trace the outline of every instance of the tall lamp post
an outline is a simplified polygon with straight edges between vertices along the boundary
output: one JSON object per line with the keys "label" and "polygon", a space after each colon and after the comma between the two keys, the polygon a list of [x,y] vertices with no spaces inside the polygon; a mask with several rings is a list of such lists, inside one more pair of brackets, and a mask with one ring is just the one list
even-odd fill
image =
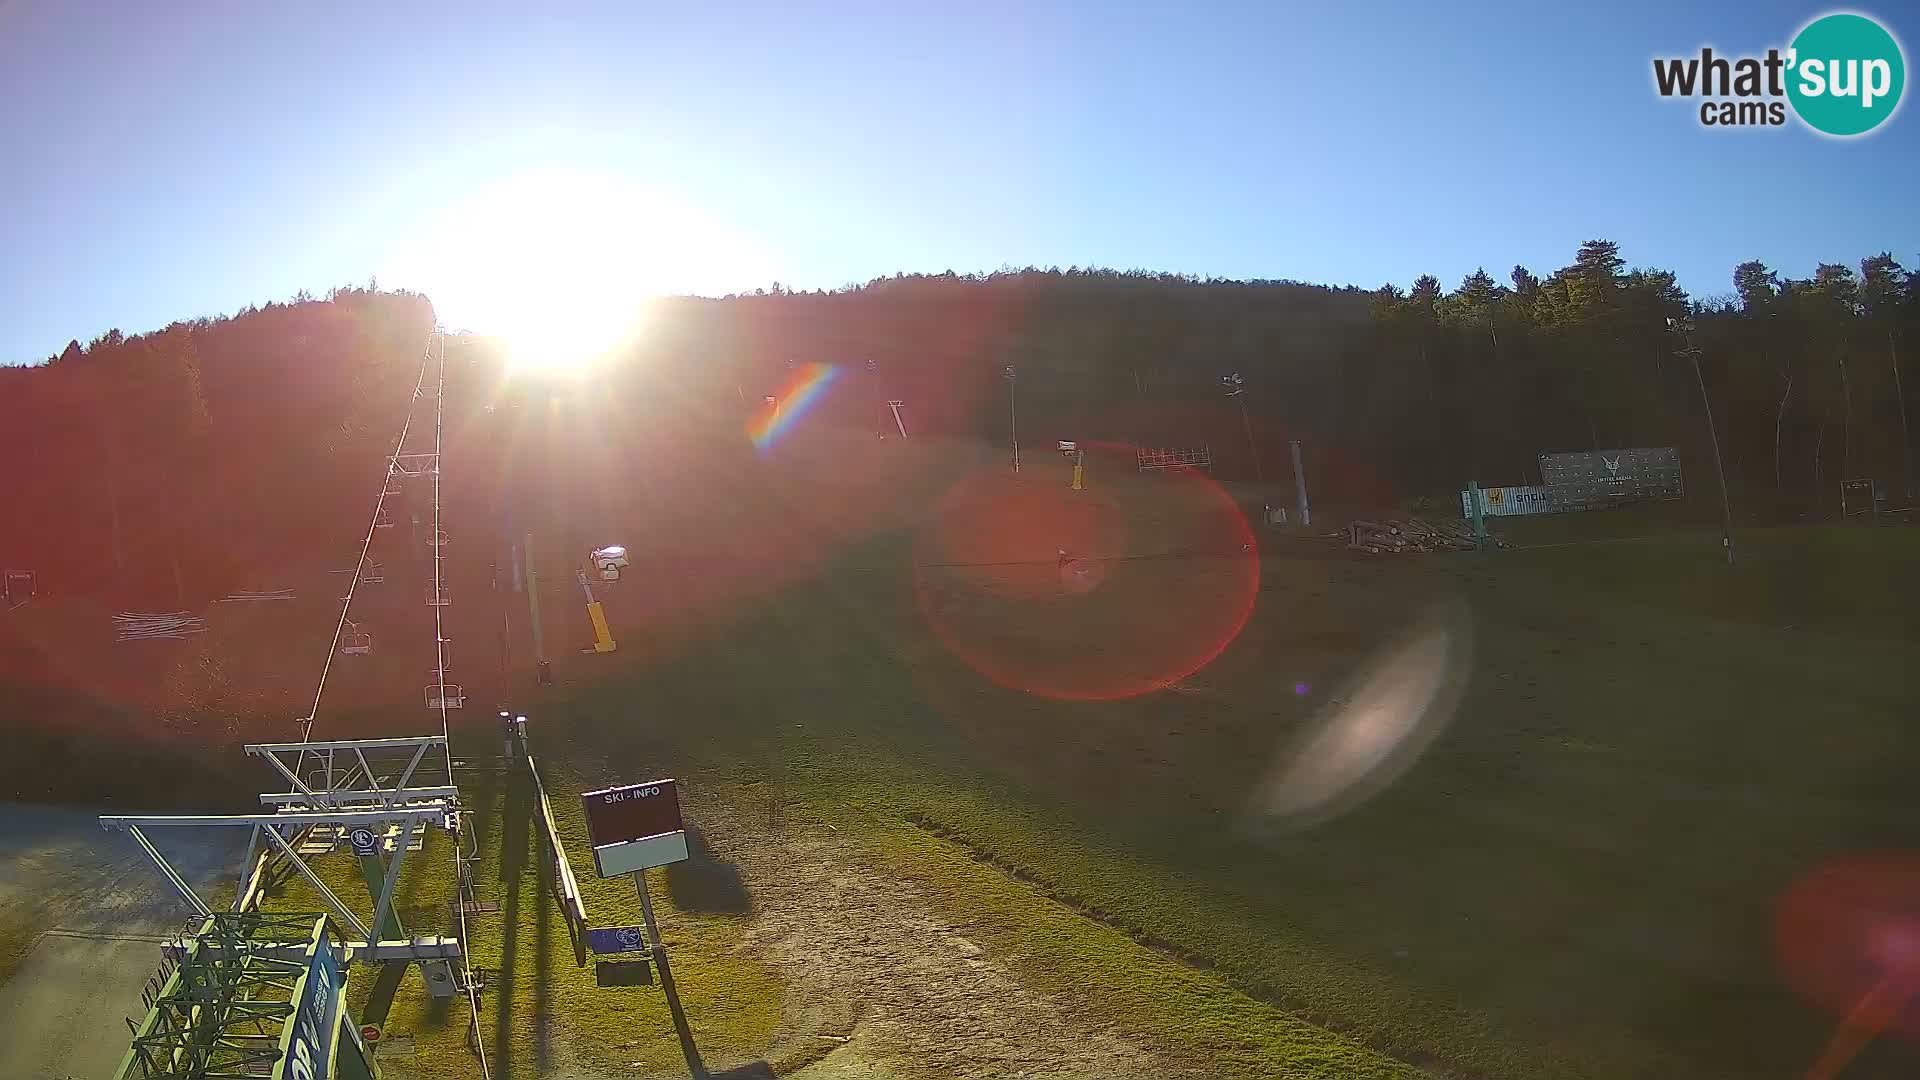
{"label": "tall lamp post", "polygon": [[1244,397],[1244,379],[1238,372],[1221,376],[1221,383],[1228,397],[1238,400],[1243,420],[1243,426],[1256,470],[1256,480],[1264,484],[1264,467],[1251,428],[1249,416]]}
{"label": "tall lamp post", "polygon": [[1686,356],[1691,363],[1703,402],[1721,497],[1723,513],[1723,547],[1727,563],[1734,564],[1735,557],[1729,496],[1714,418],[1699,362],[1700,350],[1692,342],[1693,324],[1691,318],[1674,319],[1669,317],[1667,324],[1670,331],[1679,335],[1682,342],[1680,354]]}
{"label": "tall lamp post", "polygon": [[1014,365],[1009,364],[1004,367],[1003,373],[1009,388],[1010,430],[1012,444],[1011,457],[1011,468],[1014,473],[1020,472],[1020,460],[1017,430],[1017,409],[1015,397],[1016,370]]}

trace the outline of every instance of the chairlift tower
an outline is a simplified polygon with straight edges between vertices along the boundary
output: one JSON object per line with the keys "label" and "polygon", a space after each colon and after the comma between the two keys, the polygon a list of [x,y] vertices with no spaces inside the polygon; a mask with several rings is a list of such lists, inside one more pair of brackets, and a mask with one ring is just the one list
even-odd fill
{"label": "chairlift tower", "polygon": [[[168,826],[249,828],[248,848],[231,911],[246,911],[258,904],[265,883],[279,871],[297,872],[312,883],[344,926],[359,934],[370,947],[389,943],[368,937],[367,928],[385,923],[391,907],[391,881],[397,881],[407,852],[420,850],[425,829],[458,830],[458,790],[445,764],[445,735],[398,738],[251,744],[245,750],[271,767],[288,789],[261,793],[262,813],[235,815],[101,815],[102,827],[130,835],[197,916],[210,915],[210,909],[147,834],[147,829]],[[306,860],[329,853],[343,845],[394,856],[373,906],[371,925],[323,885]]]}
{"label": "chairlift tower", "polygon": [[171,948],[159,974],[142,992],[148,1012],[142,1023],[128,1022],[133,1031],[131,1045],[112,1080],[222,1080],[227,1077],[316,1076],[316,1067],[339,1080],[368,1080],[377,1074],[357,1022],[346,1005],[338,945],[331,938],[329,920],[322,914],[219,913],[200,920],[196,931]]}
{"label": "chairlift tower", "polygon": [[[446,354],[445,332],[436,326],[426,346],[412,400],[433,402],[431,453],[408,452],[408,437],[418,425],[411,407],[387,462],[380,492],[345,589],[336,628],[308,714],[298,719],[300,742],[250,744],[245,750],[273,768],[288,789],[262,792],[260,813],[228,815],[101,815],[101,826],[131,836],[200,922],[200,933],[169,940],[162,949],[179,968],[147,993],[151,1012],[117,1078],[295,1076],[301,1036],[291,1020],[283,1034],[268,1021],[308,1015],[307,999],[290,1005],[248,992],[229,994],[204,978],[180,993],[182,976],[206,960],[232,976],[226,986],[245,986],[247,966],[286,976],[277,965],[298,962],[305,974],[281,982],[306,988],[347,962],[419,963],[429,996],[441,1000],[464,994],[470,1006],[470,1039],[484,1078],[489,1074],[480,1037],[477,987],[467,955],[466,916],[472,906],[472,860],[460,838],[464,829],[447,730],[447,710],[463,705],[464,693],[447,679],[449,660],[441,610],[449,601],[443,561],[450,541],[444,527],[440,489]],[[314,741],[312,733],[334,659],[370,653],[373,636],[350,618],[358,587],[384,581],[384,571],[369,555],[378,531],[396,525],[395,502],[407,497],[410,480],[429,489],[431,573],[425,596],[434,623],[434,662],[425,701],[440,714],[440,734],[402,738]],[[409,853],[423,851],[426,831],[437,827],[455,837],[455,934],[409,935],[400,924],[393,901]],[[148,834],[162,827],[248,829],[247,854],[229,911],[216,913]],[[257,911],[268,888],[295,873],[304,879],[351,939],[336,951],[326,942],[327,915],[306,916],[301,935],[254,933],[261,927],[291,928]],[[345,846],[359,862],[371,904],[365,916],[330,888],[310,863]],[[308,1048],[299,1068],[335,1059],[332,1044]],[[229,1026],[220,1007],[239,1004],[243,1029]],[[337,1018],[345,981],[336,981],[334,1001],[322,1012]],[[340,1077],[371,1076],[371,1069],[355,1071],[342,1051]],[[221,1047],[221,1061],[213,1061],[209,1047]]]}

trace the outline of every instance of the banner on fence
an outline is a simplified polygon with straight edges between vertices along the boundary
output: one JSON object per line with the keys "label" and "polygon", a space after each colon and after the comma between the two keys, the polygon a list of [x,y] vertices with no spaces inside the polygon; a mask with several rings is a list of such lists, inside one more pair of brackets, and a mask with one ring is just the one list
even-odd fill
{"label": "banner on fence", "polygon": [[1677,448],[1661,447],[1544,454],[1539,457],[1542,480],[1553,491],[1556,507],[1561,510],[1584,509],[1636,499],[1680,497],[1685,491]]}
{"label": "banner on fence", "polygon": [[[1483,516],[1492,517],[1552,513],[1555,509],[1552,489],[1542,486],[1507,486],[1479,488]],[[1471,495],[1463,489],[1460,494],[1463,519],[1471,520],[1472,513]]]}

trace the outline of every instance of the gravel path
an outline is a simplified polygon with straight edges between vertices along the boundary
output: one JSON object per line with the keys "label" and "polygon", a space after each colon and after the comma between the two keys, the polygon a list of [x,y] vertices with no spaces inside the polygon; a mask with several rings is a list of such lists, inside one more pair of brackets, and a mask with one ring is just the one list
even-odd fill
{"label": "gravel path", "polygon": [[716,856],[737,866],[754,901],[752,944],[779,971],[789,989],[778,1058],[822,1055],[795,1076],[808,1080],[831,1078],[992,1077],[1109,1078],[1192,1074],[1130,1034],[1089,1016],[1084,1008],[1027,989],[959,928],[944,921],[917,887],[854,862],[828,832],[775,835],[767,829],[733,828],[702,807],[700,815],[716,825],[710,837]]}

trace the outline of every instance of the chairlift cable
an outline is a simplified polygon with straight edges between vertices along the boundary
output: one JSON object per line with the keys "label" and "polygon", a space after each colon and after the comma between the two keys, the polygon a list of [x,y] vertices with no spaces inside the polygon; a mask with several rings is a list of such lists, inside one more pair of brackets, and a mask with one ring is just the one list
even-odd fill
{"label": "chairlift cable", "polygon": [[[302,720],[301,742],[309,742],[333,663],[348,621],[352,602],[362,579],[372,541],[378,527],[392,483],[398,456],[404,448],[432,352],[432,340],[430,337],[423,355],[402,427],[392,453],[387,458],[387,466],[373,512],[366,530],[346,593],[342,599],[340,613],[323,664],[310,710]],[[299,764],[305,763],[303,751]]]}
{"label": "chairlift cable", "polygon": [[[441,479],[444,423],[446,341],[444,331],[437,328],[429,345],[438,344],[434,414],[434,448],[432,486],[433,520],[431,538],[435,599],[442,599],[444,546],[442,528]],[[462,985],[469,1003],[474,1046],[483,1080],[490,1080],[490,1071],[480,1030],[480,1009],[471,967],[466,902],[456,873],[455,909],[462,945],[460,963],[463,970]],[[436,604],[433,609],[438,704],[447,772],[450,781],[453,776],[446,676],[447,665],[443,624],[444,606]]]}

